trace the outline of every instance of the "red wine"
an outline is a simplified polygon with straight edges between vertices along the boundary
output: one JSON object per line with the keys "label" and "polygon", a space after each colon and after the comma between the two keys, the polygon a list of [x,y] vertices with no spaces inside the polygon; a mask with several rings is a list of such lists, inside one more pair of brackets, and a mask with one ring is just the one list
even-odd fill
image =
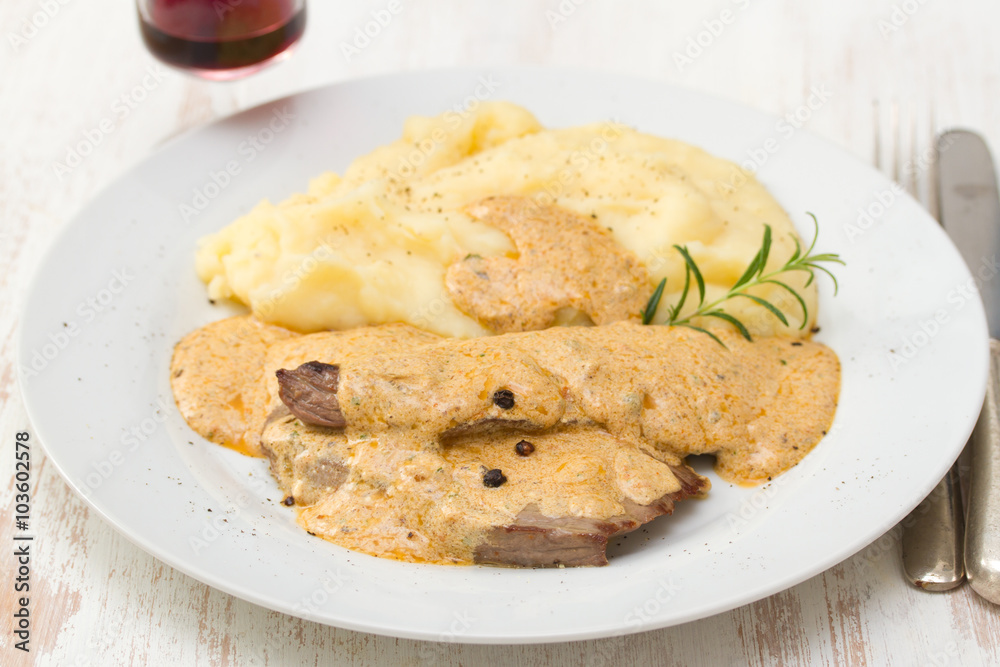
{"label": "red wine", "polygon": [[190,70],[207,78],[226,79],[242,76],[263,67],[284,54],[303,34],[306,22],[306,10],[303,2],[294,0],[149,0],[140,15],[140,25],[144,42],[152,54],[169,65]]}

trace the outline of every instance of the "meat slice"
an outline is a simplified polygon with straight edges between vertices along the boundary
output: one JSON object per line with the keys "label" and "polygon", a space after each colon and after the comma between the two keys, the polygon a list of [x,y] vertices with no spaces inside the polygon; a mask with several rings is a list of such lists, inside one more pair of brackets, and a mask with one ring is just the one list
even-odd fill
{"label": "meat slice", "polygon": [[633,530],[659,516],[671,514],[676,501],[698,495],[706,488],[708,482],[686,466],[671,466],[671,470],[683,486],[679,491],[665,495],[647,506],[625,500],[625,514],[602,520],[574,517],[550,517],[543,515],[533,506],[526,507],[512,524],[494,528],[488,532],[486,541],[477,547],[474,554],[475,562],[479,564],[542,568],[549,567],[603,566],[608,564],[606,549],[610,538]]}
{"label": "meat slice", "polygon": [[349,450],[346,437],[340,432],[324,427],[311,426],[302,423],[282,408],[276,411],[269,417],[261,437],[261,448],[270,461],[271,470],[286,498],[293,498],[286,504],[309,506],[321,500],[325,495],[335,492],[347,478],[349,471],[347,461]]}
{"label": "meat slice", "polygon": [[339,366],[315,361],[311,361],[301,365],[293,371],[279,369],[276,374],[279,384],[279,395],[282,401],[295,416],[307,423],[335,428],[344,428],[346,422],[341,412],[337,395],[339,380]]}
{"label": "meat slice", "polygon": [[[374,555],[409,561],[531,567],[605,566],[609,539],[671,512],[675,501],[705,492],[710,484],[679,461],[646,452],[595,427],[574,426],[543,433],[489,432],[467,435],[444,444],[436,452],[399,451],[383,438],[376,444],[360,439],[351,442],[344,431],[304,424],[292,415],[278,413],[261,437],[288,503],[300,507],[299,522],[308,531],[345,547]],[[486,469],[502,469],[506,481],[496,487],[484,484]],[[528,436],[534,445],[530,454],[519,453],[515,445]]]}
{"label": "meat slice", "polygon": [[[316,382],[314,367],[281,372],[286,404],[306,422],[343,425],[390,438],[403,432],[433,447],[444,438],[500,428],[542,431],[568,424],[591,424],[616,436],[635,439],[678,456],[716,454],[718,473],[736,483],[759,483],[797,464],[828,431],[836,409],[841,376],[837,356],[822,344],[788,338],[759,338],[749,343],[734,332],[716,331],[721,344],[705,334],[680,327],[646,326],[625,321],[604,326],[564,327],[466,340],[448,339],[406,350],[391,350],[359,360],[330,358],[341,363],[336,390],[330,381]],[[343,405],[337,401],[338,392],[350,397]]]}
{"label": "meat slice", "polygon": [[[318,357],[340,365],[311,362],[277,374],[280,396],[291,412],[289,420],[328,434],[305,451],[290,432],[291,465],[275,466],[296,488],[324,490],[301,499],[300,523],[310,531],[352,550],[416,562],[472,563],[527,567],[598,566],[606,564],[608,540],[672,511],[675,502],[708,489],[708,482],[682,464],[690,454],[717,453],[717,468],[739,483],[772,476],[795,464],[822,436],[834,413],[840,366],[832,352],[820,344],[789,339],[744,340],[736,334],[718,331],[722,345],[699,331],[619,322],[605,326],[561,328],[467,340],[448,339],[407,349],[390,349],[360,358],[339,354]],[[527,454],[517,448],[524,439],[532,445]]]}

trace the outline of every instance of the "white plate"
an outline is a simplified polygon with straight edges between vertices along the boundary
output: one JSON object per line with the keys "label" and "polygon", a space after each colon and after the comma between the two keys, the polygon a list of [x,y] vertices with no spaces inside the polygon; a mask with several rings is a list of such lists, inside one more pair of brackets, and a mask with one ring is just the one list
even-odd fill
{"label": "white plate", "polygon": [[[412,73],[346,83],[280,100],[187,134],[145,161],[96,198],[54,243],[27,297],[19,344],[19,369],[28,413],[47,452],[69,484],[124,535],[161,560],[210,585],[266,607],[331,625],[403,637],[471,642],[534,642],[590,638],[663,627],[719,613],[787,588],[838,563],[888,530],[925,496],[959,453],[980,410],[987,370],[986,326],[981,303],[957,296],[971,276],[945,234],[911,198],[893,195],[886,178],[838,149],[771,116],[682,89],[593,72],[503,69]],[[491,96],[524,104],[547,126],[558,127],[616,118],[649,132],[682,139],[734,161],[758,158],[760,178],[810,238],[809,210],[817,214],[822,226],[818,248],[843,255],[838,298],[821,279],[820,340],[833,347],[844,363],[841,401],[833,430],[799,466],[762,489],[737,488],[717,480],[708,500],[681,503],[674,517],[661,519],[623,541],[606,569],[529,570],[414,565],[367,557],[309,536],[298,526],[262,462],[204,442],[187,428],[174,406],[167,379],[172,346],[184,333],[230,313],[209,304],[192,268],[195,241],[250,209],[263,196],[276,201],[304,188],[308,178],[328,169],[340,171],[355,157],[397,137],[407,115],[440,113],[490,89]],[[873,221],[854,235],[859,208],[872,206]],[[879,195],[894,201],[879,210]],[[224,177],[228,165],[240,173]]]}

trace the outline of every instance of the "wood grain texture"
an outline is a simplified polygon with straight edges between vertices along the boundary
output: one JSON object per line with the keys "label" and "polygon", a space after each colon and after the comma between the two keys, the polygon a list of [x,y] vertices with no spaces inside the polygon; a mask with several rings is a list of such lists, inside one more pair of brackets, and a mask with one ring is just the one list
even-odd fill
{"label": "wood grain texture", "polygon": [[[5,508],[13,508],[13,433],[31,429],[15,382],[13,338],[26,285],[45,248],[86,201],[170,137],[215,118],[300,89],[383,72],[430,67],[519,63],[587,67],[678,83],[780,114],[795,113],[817,86],[829,91],[829,100],[811,113],[803,126],[870,161],[875,151],[875,99],[918,109],[920,128],[969,127],[981,131],[1000,154],[1000,5],[989,0],[805,3],[788,0],[724,0],[707,3],[597,0],[403,2],[403,11],[360,54],[346,60],[339,46],[385,2],[310,2],[309,31],[291,61],[243,82],[213,85],[159,69],[141,47],[132,3],[110,0],[6,0],[0,4],[0,224],[0,484]],[[992,665],[1000,661],[1000,608],[981,601],[967,587],[940,595],[909,589],[901,575],[898,530],[886,525],[886,534],[859,554],[794,588],[731,612],[679,627],[605,640],[534,646],[463,646],[399,640],[321,626],[260,608],[204,586],[153,559],[118,534],[74,495],[36,447],[33,462],[35,549],[32,606],[34,632],[30,657],[13,650],[9,626],[14,594],[9,585],[11,521],[0,521],[4,581],[0,583],[0,663],[7,665],[327,665],[331,664],[442,665]],[[53,169],[103,119],[113,119],[113,130],[67,175]],[[676,59],[725,10],[734,19],[688,64]],[[114,104],[153,71],[157,84],[124,115],[116,114]],[[59,8],[34,31],[25,26],[52,5]]]}

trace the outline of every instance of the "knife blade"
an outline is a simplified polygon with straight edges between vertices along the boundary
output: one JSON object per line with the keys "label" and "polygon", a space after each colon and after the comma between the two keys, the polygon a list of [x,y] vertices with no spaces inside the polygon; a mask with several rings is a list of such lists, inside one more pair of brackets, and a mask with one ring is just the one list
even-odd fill
{"label": "knife blade", "polygon": [[939,162],[939,195],[942,223],[975,277],[987,316],[990,337],[990,373],[983,410],[969,442],[971,474],[967,507],[965,538],[965,559],[966,575],[970,585],[979,595],[996,604],[1000,604],[1000,340],[1000,276],[998,272],[998,255],[1000,251],[1000,201],[998,197],[996,175],[988,147],[979,135],[965,130],[954,130],[942,134]]}

